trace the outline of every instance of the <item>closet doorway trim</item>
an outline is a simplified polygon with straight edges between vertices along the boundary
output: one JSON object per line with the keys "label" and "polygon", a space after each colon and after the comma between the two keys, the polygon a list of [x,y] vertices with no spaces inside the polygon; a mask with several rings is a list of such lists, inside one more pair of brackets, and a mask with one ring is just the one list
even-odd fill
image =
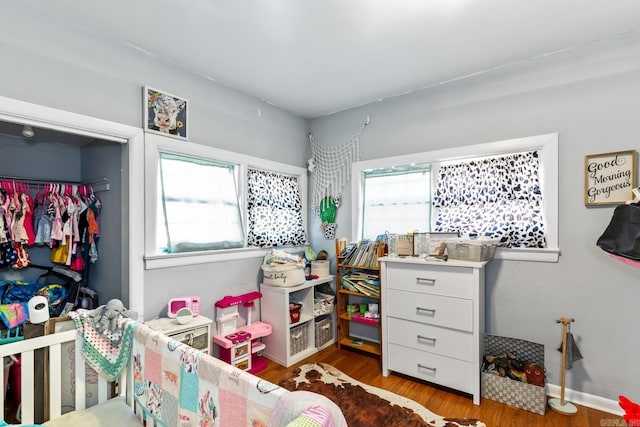
{"label": "closet doorway trim", "polygon": [[143,258],[144,250],[144,174],[142,165],[144,164],[144,138],[142,129],[105,120],[0,96],[0,120],[50,129],[62,132],[107,140],[127,145],[127,150],[123,150],[123,163],[128,164],[128,171],[123,175],[129,179],[123,187],[128,191],[128,213],[122,217],[123,223],[129,236],[128,249],[128,256],[122,260],[123,272],[122,282],[128,284],[129,309],[140,314],[139,320],[143,322],[144,270]]}

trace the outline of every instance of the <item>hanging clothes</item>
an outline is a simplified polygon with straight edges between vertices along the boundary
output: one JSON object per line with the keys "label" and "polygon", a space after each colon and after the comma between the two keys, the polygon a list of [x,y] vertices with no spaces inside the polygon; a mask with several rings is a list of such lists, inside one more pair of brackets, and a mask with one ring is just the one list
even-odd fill
{"label": "hanging clothes", "polygon": [[38,187],[34,198],[28,183],[14,180],[0,180],[0,268],[12,267],[16,269],[24,268],[30,265],[31,261],[27,248],[34,245],[47,246],[51,249],[50,260],[55,263],[65,265],[77,271],[84,271],[89,263],[94,263],[98,260],[97,243],[99,232],[98,220],[101,204],[91,186],[50,183]]}

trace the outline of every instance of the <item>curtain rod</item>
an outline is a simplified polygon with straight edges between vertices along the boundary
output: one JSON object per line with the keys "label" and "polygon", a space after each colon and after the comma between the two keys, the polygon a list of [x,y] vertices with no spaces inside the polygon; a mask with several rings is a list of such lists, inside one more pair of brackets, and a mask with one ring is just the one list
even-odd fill
{"label": "curtain rod", "polygon": [[110,184],[107,178],[105,177],[85,182],[71,181],[59,181],[47,179],[26,178],[22,177],[8,176],[0,176],[0,180],[7,180],[26,183],[29,184],[50,184],[73,185],[87,185],[92,186],[95,192],[106,191],[110,191]]}

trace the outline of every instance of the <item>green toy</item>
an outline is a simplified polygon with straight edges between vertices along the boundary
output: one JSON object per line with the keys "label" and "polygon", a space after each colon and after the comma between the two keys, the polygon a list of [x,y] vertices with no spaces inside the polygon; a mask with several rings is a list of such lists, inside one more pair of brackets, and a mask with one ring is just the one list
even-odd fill
{"label": "green toy", "polygon": [[334,223],[335,221],[337,207],[332,197],[327,196],[321,200],[320,205],[320,216],[323,223]]}

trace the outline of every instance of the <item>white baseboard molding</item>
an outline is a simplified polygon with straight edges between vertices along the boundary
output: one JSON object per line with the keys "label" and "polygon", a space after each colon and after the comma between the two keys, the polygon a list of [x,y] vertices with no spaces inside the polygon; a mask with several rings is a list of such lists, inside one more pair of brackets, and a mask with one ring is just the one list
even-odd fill
{"label": "white baseboard molding", "polygon": [[[565,401],[613,414],[614,415],[621,416],[625,413],[620,407],[617,401],[586,393],[565,388]],[[553,384],[546,384],[546,394],[551,397],[560,398],[561,392],[561,387]]]}

